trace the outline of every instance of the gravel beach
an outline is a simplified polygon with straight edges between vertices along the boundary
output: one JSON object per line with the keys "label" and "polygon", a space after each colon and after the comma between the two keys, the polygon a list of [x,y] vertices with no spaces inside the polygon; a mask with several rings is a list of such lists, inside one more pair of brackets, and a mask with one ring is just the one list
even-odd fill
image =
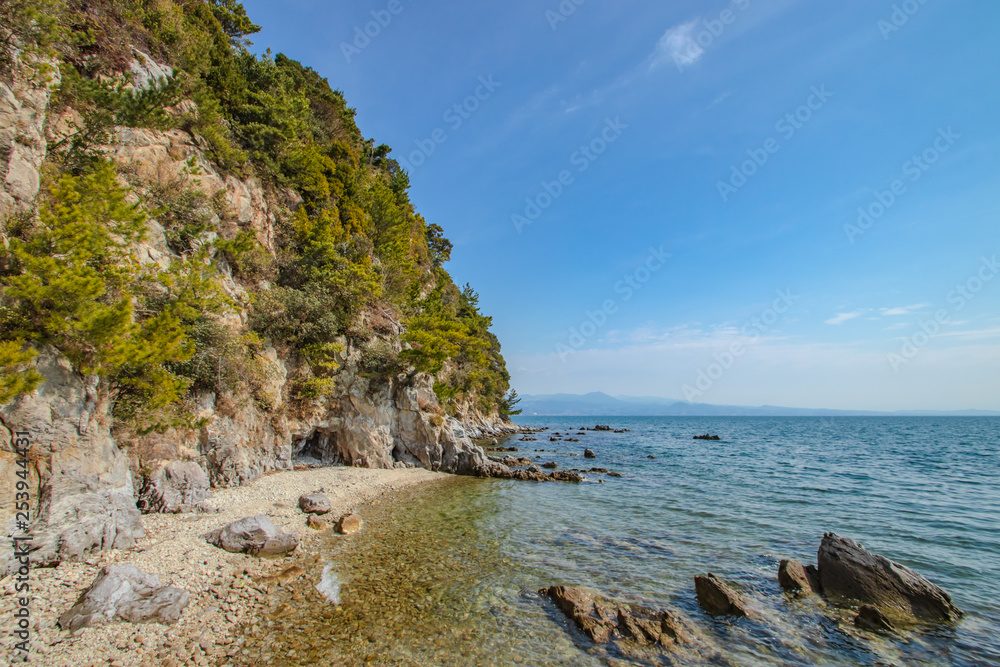
{"label": "gravel beach", "polygon": [[[206,504],[212,511],[206,513],[145,515],[143,519],[146,534],[131,551],[114,550],[77,563],[64,563],[54,568],[38,568],[31,570],[32,614],[31,662],[55,667],[223,665],[241,649],[240,634],[254,629],[260,611],[268,607],[270,586],[299,575],[304,571],[287,569],[314,561],[313,546],[330,532],[307,528],[306,515],[297,507],[300,494],[321,491],[331,500],[332,510],[326,517],[332,524],[342,515],[354,511],[364,516],[364,506],[387,493],[415,485],[445,479],[450,476],[421,469],[374,470],[357,468],[321,468],[268,474],[243,487],[216,490]],[[191,594],[190,604],[175,625],[115,623],[85,628],[69,634],[55,626],[58,616],[70,608],[93,581],[102,567],[113,564],[130,564],[159,577],[163,585],[181,587]],[[261,559],[225,551],[208,544],[202,535],[231,521],[259,514],[266,514],[280,530],[297,530],[303,539],[295,553],[280,559]],[[15,583],[11,575],[0,581],[0,615],[11,619],[15,606]],[[4,643],[7,656],[13,656],[13,641],[9,636]]]}

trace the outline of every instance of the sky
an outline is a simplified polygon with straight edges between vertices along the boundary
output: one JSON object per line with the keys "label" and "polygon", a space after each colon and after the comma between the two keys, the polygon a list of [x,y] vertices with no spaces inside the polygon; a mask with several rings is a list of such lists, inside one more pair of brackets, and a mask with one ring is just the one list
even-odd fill
{"label": "sky", "polygon": [[255,53],[270,48],[315,69],[346,95],[364,135],[389,146],[411,175],[411,199],[427,220],[441,225],[455,246],[448,268],[458,284],[472,283],[502,345],[514,387],[520,394],[579,393],[666,397],[705,403],[872,410],[1000,409],[1000,80],[1000,4],[963,0],[845,0],[831,4],[799,0],[681,0],[669,3],[610,0],[447,2],[430,0],[250,1],[243,4],[263,30],[253,37]]}

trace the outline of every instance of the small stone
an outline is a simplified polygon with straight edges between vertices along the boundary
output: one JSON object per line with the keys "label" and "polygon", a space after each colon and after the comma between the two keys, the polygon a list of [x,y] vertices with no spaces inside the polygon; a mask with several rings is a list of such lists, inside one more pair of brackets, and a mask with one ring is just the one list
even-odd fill
{"label": "small stone", "polygon": [[318,531],[324,531],[331,528],[330,524],[326,521],[317,517],[316,515],[310,514],[307,519],[307,523],[308,527]]}
{"label": "small stone", "polygon": [[363,523],[361,517],[356,514],[349,514],[341,517],[337,525],[337,531],[342,534],[350,534],[357,533],[362,527]]}

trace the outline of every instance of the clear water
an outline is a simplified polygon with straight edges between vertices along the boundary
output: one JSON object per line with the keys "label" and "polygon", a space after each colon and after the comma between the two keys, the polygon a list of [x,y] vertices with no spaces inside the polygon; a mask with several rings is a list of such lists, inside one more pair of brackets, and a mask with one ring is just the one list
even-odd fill
{"label": "clear water", "polygon": [[[270,619],[266,641],[248,644],[251,662],[264,658],[276,664],[531,665],[682,664],[778,665],[1000,665],[1000,418],[533,418],[519,422],[575,435],[577,427],[605,423],[632,431],[622,434],[587,432],[579,443],[549,442],[547,432],[533,442],[507,441],[531,459],[557,462],[561,469],[602,467],[623,473],[622,479],[593,475],[584,484],[541,484],[459,478],[442,485],[409,491],[368,511],[366,529],[351,538],[332,538],[313,579],[329,564],[341,582],[341,605],[331,605],[315,590]],[[810,563],[826,530],[857,539],[870,549],[911,567],[948,590],[967,615],[956,627],[925,628],[895,639],[854,630],[850,612],[829,608],[815,600],[787,599],[776,582],[778,560],[789,556]],[[709,648],[682,656],[630,656],[588,643],[536,590],[554,584],[588,585],[618,599],[677,610],[695,626]],[[693,576],[710,571],[733,583],[750,599],[757,619],[714,619],[701,612],[694,599]],[[721,442],[692,440],[693,434],[719,433]],[[596,461],[580,457],[586,446],[598,453]]]}

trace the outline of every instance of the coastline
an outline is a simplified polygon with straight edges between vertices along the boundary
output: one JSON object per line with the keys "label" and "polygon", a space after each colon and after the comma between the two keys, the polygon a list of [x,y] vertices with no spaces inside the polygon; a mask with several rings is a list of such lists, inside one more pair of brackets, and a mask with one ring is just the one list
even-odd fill
{"label": "coastline", "polygon": [[[131,550],[111,550],[79,562],[32,570],[32,661],[55,667],[129,667],[187,665],[225,665],[238,649],[239,628],[252,625],[270,604],[269,581],[265,580],[293,566],[314,560],[314,547],[331,533],[307,528],[306,515],[298,507],[298,495],[323,489],[331,502],[330,518],[360,510],[388,494],[419,485],[448,479],[453,476],[423,469],[374,469],[333,467],[271,473],[245,486],[215,490],[205,504],[213,511],[207,513],[153,514],[143,516],[145,534]],[[163,585],[180,587],[190,592],[191,601],[175,625],[114,623],[88,627],[69,634],[55,626],[57,620],[91,584],[103,566],[128,563],[159,577]],[[297,530],[303,539],[294,553],[281,559],[263,559],[224,551],[207,543],[202,534],[233,521],[258,514],[267,514],[280,530]],[[12,576],[0,581],[0,614],[13,613],[14,587]]]}

